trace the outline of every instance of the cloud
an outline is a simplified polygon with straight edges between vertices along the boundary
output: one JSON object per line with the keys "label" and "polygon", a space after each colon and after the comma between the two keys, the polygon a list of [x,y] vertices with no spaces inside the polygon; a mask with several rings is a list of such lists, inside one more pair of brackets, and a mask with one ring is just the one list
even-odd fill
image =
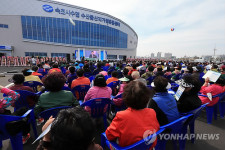
{"label": "cloud", "polygon": [[[59,0],[59,1],[95,10],[107,13],[122,20],[131,26],[137,33],[139,38],[137,50],[137,55],[143,56],[147,53],[151,53],[164,52],[171,52],[176,56],[180,57],[186,55],[190,56],[199,55],[199,56],[207,54],[212,56],[215,45],[218,50],[217,54],[225,54],[225,9],[224,0],[172,0],[168,1],[162,0],[97,0],[78,0],[74,1],[70,0]],[[175,28],[174,32],[169,31],[171,28]]]}

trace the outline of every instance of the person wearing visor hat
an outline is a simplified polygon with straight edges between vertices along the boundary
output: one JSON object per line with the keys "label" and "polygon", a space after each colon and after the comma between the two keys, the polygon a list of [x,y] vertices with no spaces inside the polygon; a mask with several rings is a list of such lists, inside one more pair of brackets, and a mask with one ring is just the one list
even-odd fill
{"label": "person wearing visor hat", "polygon": [[167,79],[161,76],[157,76],[151,85],[153,88],[155,92],[154,96],[153,97],[150,101],[148,107],[153,109],[156,111],[156,115],[159,122],[160,126],[167,124],[179,118],[180,117],[179,114],[177,107],[176,101],[174,97],[170,94],[168,93],[168,89],[172,88],[171,87],[171,86]]}
{"label": "person wearing visor hat", "polygon": [[[26,68],[23,70],[22,71],[22,72],[25,77],[25,82],[28,81],[36,81],[42,83],[42,82],[38,76],[32,75],[32,74],[34,71],[30,69]],[[41,91],[42,87],[41,89],[41,86],[39,86],[37,87],[38,91]]]}
{"label": "person wearing visor hat", "polygon": [[[130,81],[131,80],[125,77],[121,78],[118,80],[121,81],[121,84],[120,84],[118,92],[116,96],[117,96],[123,93],[124,92],[124,88]],[[124,103],[123,102],[122,98],[116,98],[118,99],[113,99],[114,104],[119,107],[120,106]]]}
{"label": "person wearing visor hat", "polygon": [[202,103],[198,96],[198,92],[199,92],[201,88],[201,84],[200,80],[196,77],[192,75],[186,75],[180,80],[176,81],[176,83],[183,87],[185,89],[178,101],[177,104],[178,109],[180,113],[183,113],[188,112],[197,108],[201,106],[202,104]]}

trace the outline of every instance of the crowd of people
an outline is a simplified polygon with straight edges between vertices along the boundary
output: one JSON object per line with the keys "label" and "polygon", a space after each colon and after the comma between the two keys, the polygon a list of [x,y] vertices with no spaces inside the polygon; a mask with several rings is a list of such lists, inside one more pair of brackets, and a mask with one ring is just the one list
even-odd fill
{"label": "crowd of people", "polygon": [[1,56],[0,59],[0,66],[9,66],[7,67],[14,66],[28,66],[37,65],[42,63],[46,61],[54,62],[59,63],[66,63],[67,61],[68,60],[64,57],[46,57],[30,56],[23,57],[13,56]]}
{"label": "crowd of people", "polygon": [[[143,138],[143,133],[147,130],[151,130],[158,131],[160,126],[167,124],[179,118],[181,113],[189,112],[208,102],[208,106],[212,106],[218,103],[219,98],[217,97],[210,99],[209,97],[199,96],[199,93],[206,95],[210,92],[212,96],[225,92],[225,64],[179,62],[171,61],[139,61],[135,60],[125,62],[119,61],[115,62],[103,61],[94,62],[88,61],[82,61],[73,63],[63,64],[51,63],[47,61],[23,70],[21,74],[15,74],[9,81],[15,83],[10,89],[0,86],[1,92],[9,95],[0,101],[0,114],[11,114],[6,108],[10,106],[14,106],[20,95],[12,90],[26,90],[31,92],[35,92],[32,88],[22,85],[27,81],[36,81],[44,84],[36,89],[42,93],[39,97],[28,97],[27,101],[30,106],[34,107],[35,114],[39,123],[43,122],[43,118],[38,118],[39,113],[50,108],[62,106],[73,106],[73,108],[60,111],[56,118],[50,118],[43,127],[44,130],[51,122],[52,126],[50,132],[41,141],[37,149],[49,149],[58,150],[63,149],[72,150],[74,149],[87,150],[103,149],[93,141],[95,130],[95,125],[92,121],[90,114],[91,108],[87,107],[83,108],[80,107],[78,94],[72,92],[72,89],[80,85],[89,85],[90,87],[85,96],[83,102],[93,99],[102,97],[110,99],[113,93],[115,97],[122,94],[122,98],[118,98],[112,99],[115,105],[109,110],[113,112],[115,107],[120,107],[124,104],[127,109],[117,112],[113,117],[109,126],[105,132],[108,140],[117,141],[120,146],[124,147],[135,143]],[[217,81],[214,83],[208,78],[203,78],[204,74],[210,70],[221,73]],[[175,93],[177,89],[171,86],[175,85],[185,88],[178,101],[173,94],[168,93],[168,89],[172,89]],[[116,89],[111,89],[108,85],[113,82],[118,82]],[[24,144],[28,139],[29,133],[26,132],[22,135]],[[152,148],[157,144],[155,140]],[[105,111],[107,111],[108,106],[105,106]],[[65,87],[71,90],[64,90]]]}

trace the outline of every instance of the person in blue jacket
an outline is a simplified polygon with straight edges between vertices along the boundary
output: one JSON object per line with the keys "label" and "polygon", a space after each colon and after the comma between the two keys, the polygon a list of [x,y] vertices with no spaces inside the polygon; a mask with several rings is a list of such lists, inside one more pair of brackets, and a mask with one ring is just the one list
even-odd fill
{"label": "person in blue jacket", "polygon": [[153,97],[150,101],[148,105],[148,107],[154,109],[156,113],[157,118],[159,122],[160,126],[167,124],[179,118],[179,114],[176,101],[174,97],[166,91],[171,87],[171,86],[167,79],[161,76],[157,76],[154,80],[152,84],[151,84],[155,92],[154,96]]}

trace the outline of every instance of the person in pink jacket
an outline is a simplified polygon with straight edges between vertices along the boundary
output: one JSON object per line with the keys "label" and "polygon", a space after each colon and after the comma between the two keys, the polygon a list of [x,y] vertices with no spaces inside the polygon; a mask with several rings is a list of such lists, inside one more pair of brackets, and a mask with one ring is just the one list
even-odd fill
{"label": "person in pink jacket", "polygon": [[[207,95],[207,93],[211,93],[212,96],[214,96],[224,92],[225,80],[223,76],[220,76],[218,80],[213,84],[209,85],[209,78],[207,78],[206,77],[205,82],[201,88],[200,92],[204,95]],[[219,97],[212,98],[212,100],[211,100],[207,97],[199,96],[200,100],[201,98],[202,104],[208,103],[208,102],[210,103],[206,106],[211,106],[215,105],[219,100]]]}
{"label": "person in pink jacket", "polygon": [[[105,78],[102,74],[98,74],[95,78],[94,82],[94,86],[89,89],[84,99],[84,103],[85,102],[91,99],[98,98],[111,98],[112,91],[110,87],[107,87],[107,86]],[[90,112],[90,108],[89,107],[85,107],[86,110]],[[105,107],[105,111],[106,109],[108,107]]]}
{"label": "person in pink jacket", "polygon": [[9,109],[7,112],[6,108],[12,105],[13,107],[14,105],[15,102],[17,102],[15,101],[19,99],[20,95],[14,91],[11,90],[0,85],[0,89],[1,93],[3,93],[9,96],[5,97],[4,98],[0,100],[0,114],[5,114],[9,115],[10,113]]}
{"label": "person in pink jacket", "polygon": [[[116,96],[117,96],[123,93],[124,89],[124,87],[128,84],[130,80],[128,78],[124,77],[125,78],[118,79],[122,82],[121,85],[120,83],[119,90]],[[123,104],[123,102],[122,98],[116,98],[118,99],[113,99],[114,104],[119,107]]]}

